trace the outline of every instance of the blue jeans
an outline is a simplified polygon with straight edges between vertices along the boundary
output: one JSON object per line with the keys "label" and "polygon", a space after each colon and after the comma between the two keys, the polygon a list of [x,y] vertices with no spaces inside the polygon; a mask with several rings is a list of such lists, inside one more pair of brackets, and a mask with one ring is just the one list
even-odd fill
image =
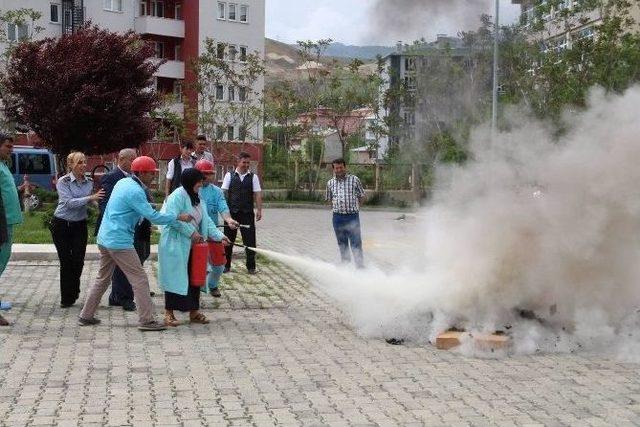
{"label": "blue jeans", "polygon": [[364,267],[363,258],[359,213],[347,214],[343,214],[333,213],[333,226],[336,236],[340,252],[342,262],[346,263],[350,262],[350,255],[349,248],[350,246],[356,266],[360,268]]}
{"label": "blue jeans", "polygon": [[211,270],[208,274],[207,279],[207,285],[210,291],[218,288],[221,276],[222,276],[225,267],[224,265],[220,266],[214,266],[210,265]]}

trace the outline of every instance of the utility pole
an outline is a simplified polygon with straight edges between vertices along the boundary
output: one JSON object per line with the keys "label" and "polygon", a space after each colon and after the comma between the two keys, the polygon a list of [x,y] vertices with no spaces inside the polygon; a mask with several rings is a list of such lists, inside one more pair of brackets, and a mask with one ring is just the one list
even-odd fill
{"label": "utility pole", "polygon": [[494,140],[497,134],[498,99],[498,91],[499,83],[498,78],[499,56],[499,0],[495,0],[495,12],[494,35],[493,69],[493,82],[492,105],[492,125],[491,129],[492,133],[492,140]]}

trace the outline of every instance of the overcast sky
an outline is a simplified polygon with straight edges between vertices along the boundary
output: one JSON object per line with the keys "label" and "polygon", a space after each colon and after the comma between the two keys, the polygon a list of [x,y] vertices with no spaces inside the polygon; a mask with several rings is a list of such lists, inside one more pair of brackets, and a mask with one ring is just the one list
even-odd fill
{"label": "overcast sky", "polygon": [[[443,19],[424,20],[424,29],[412,28],[407,31],[397,28],[393,31],[375,28],[372,11],[375,0],[266,0],[266,31],[267,37],[290,43],[300,40],[314,40],[322,38],[330,38],[346,44],[379,44],[393,46],[397,40],[411,41],[424,37],[428,40],[434,39],[435,35],[445,33],[451,35],[457,34],[463,28],[457,28],[456,23]],[[505,22],[512,22],[519,13],[519,7],[511,4],[511,0],[502,0],[501,14]],[[468,0],[450,0],[452,4],[457,3],[462,7]],[[402,0],[384,0],[391,4],[402,3]],[[426,3],[431,0],[421,0]]]}

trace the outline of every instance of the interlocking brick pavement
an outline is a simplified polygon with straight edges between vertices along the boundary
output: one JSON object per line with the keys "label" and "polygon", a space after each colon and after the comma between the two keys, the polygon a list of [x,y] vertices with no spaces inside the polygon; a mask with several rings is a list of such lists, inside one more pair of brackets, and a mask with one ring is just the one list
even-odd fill
{"label": "interlocking brick pavement", "polygon": [[[384,341],[358,337],[333,301],[312,286],[298,273],[278,264],[262,260],[256,277],[245,275],[240,259],[233,265],[236,273],[224,276],[223,298],[217,300],[203,295],[203,310],[212,320],[211,325],[186,325],[161,333],[138,332],[136,314],[105,306],[106,296],[97,314],[104,322],[95,328],[77,326],[78,306],[66,310],[59,308],[57,262],[12,262],[0,281],[1,294],[16,304],[7,316],[15,325],[0,329],[0,426],[40,425],[136,425],[256,425],[439,425],[443,426],[606,425],[640,425],[640,372],[638,365],[620,363],[591,355],[557,354],[512,357],[500,360],[472,358],[411,343],[400,346],[387,345]],[[320,221],[324,212],[267,211],[259,232],[259,243],[274,249],[286,244],[319,256],[325,253],[314,242],[326,245],[326,257],[337,256],[332,236],[321,236],[331,228]],[[86,263],[81,300],[96,274],[97,262]],[[386,221],[395,214],[363,214],[364,228]],[[162,296],[154,297],[159,313]],[[150,276],[154,266],[147,266]]]}

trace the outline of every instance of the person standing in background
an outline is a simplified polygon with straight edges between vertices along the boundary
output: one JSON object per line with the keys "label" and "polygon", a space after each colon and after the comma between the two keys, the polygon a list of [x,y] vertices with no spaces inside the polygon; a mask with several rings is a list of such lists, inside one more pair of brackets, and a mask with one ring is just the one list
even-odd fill
{"label": "person standing in background", "polygon": [[196,139],[196,144],[195,151],[193,155],[196,161],[202,160],[206,160],[214,164],[214,158],[212,154],[206,150],[207,148],[207,141],[205,135],[199,135]]}
{"label": "person standing in background", "polygon": [[78,299],[80,292],[80,280],[83,269],[88,236],[87,223],[87,209],[89,204],[97,202],[103,198],[105,193],[102,189],[93,194],[93,181],[85,176],[87,165],[85,154],[79,152],[72,152],[67,157],[67,167],[68,173],[58,180],[56,186],[59,200],[49,227],[53,238],[60,264],[60,307],[65,308],[71,307]]}
{"label": "person standing in background", "polygon": [[359,178],[354,175],[348,174],[344,159],[337,159],[332,162],[334,177],[328,181],[326,191],[326,200],[332,204],[333,220],[333,226],[339,247],[342,263],[350,262],[349,246],[351,247],[356,267],[364,268],[359,214],[360,206],[364,200],[365,193]]}
{"label": "person standing in background", "polygon": [[[0,277],[6,268],[10,258],[13,236],[13,230],[14,226],[21,224],[23,220],[18,193],[13,176],[7,164],[11,159],[11,155],[13,151],[13,138],[5,134],[0,134]],[[4,317],[0,315],[0,326],[8,326],[9,322]],[[11,308],[9,303],[0,301],[0,308],[4,310]]]}
{"label": "person standing in background", "polygon": [[[262,192],[258,176],[250,171],[250,155],[242,151],[238,156],[236,171],[226,173],[221,188],[225,191],[232,218],[242,224],[250,227],[240,229],[244,245],[252,248],[256,246],[256,235],[255,222],[262,219]],[[249,274],[256,274],[255,252],[245,248],[246,258],[246,267]],[[230,272],[233,246],[226,246],[226,261],[225,272]],[[237,230],[225,225],[224,233],[233,244],[237,236]]]}
{"label": "person standing in background", "polygon": [[180,180],[182,171],[194,167],[195,163],[195,159],[192,154],[194,150],[193,142],[188,140],[183,140],[180,146],[180,156],[173,159],[168,163],[164,190],[165,194],[165,199],[177,188],[181,186]]}

